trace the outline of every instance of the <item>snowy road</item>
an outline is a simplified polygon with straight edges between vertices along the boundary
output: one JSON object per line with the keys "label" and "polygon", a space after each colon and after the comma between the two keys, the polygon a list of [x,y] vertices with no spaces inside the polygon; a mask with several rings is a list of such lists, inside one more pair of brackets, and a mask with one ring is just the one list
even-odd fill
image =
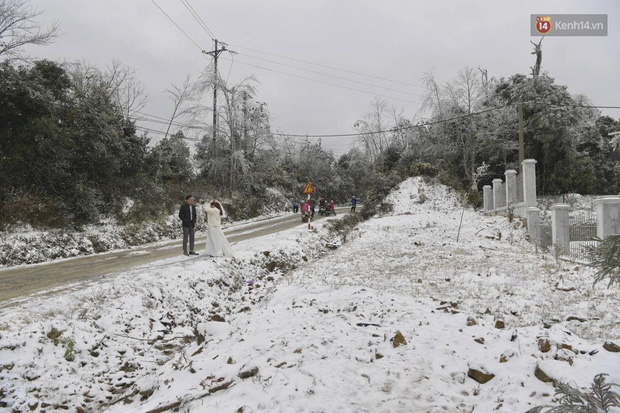
{"label": "snowy road", "polygon": [[[181,259],[189,259],[180,255],[181,249],[181,240],[176,240],[163,243],[159,243],[116,252],[99,254],[61,260],[40,264],[0,270],[0,307],[5,307],[20,301],[28,295],[43,291],[47,294],[54,294],[67,289],[79,282],[89,280],[130,269],[153,261],[170,258],[177,256]],[[299,215],[287,215],[285,216],[231,227],[224,231],[231,244],[243,240],[258,237],[302,225]],[[198,234],[196,241],[196,248],[199,252],[204,248],[203,244],[205,237]],[[349,208],[337,208],[338,213],[346,212]],[[315,220],[324,218],[316,214]]]}

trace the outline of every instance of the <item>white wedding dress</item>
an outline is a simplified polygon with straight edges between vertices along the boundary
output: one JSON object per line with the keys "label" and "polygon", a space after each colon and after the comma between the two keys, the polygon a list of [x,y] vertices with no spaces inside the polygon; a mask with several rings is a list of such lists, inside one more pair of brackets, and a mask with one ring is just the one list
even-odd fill
{"label": "white wedding dress", "polygon": [[220,209],[207,205],[204,209],[206,213],[208,228],[207,233],[206,244],[204,254],[212,256],[218,256],[233,257],[233,253],[231,247],[224,234],[221,228],[221,222]]}

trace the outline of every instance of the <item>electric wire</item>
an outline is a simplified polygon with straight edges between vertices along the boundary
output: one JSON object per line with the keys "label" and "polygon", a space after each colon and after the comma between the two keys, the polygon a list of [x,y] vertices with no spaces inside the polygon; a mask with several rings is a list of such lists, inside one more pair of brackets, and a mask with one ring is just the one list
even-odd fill
{"label": "electric wire", "polygon": [[390,79],[378,76],[371,75],[363,73],[331,66],[298,59],[272,53],[266,52],[231,44],[235,48],[247,50],[268,55],[286,59],[299,62],[313,65],[331,69],[345,72],[358,75],[381,80],[387,81],[400,84],[411,86],[423,89],[427,89],[424,86]]}
{"label": "electric wire", "polygon": [[[323,81],[285,72],[279,71],[274,69],[266,68],[258,66],[245,62],[237,60],[236,63],[245,65],[257,68],[263,70],[286,75],[319,83],[325,84],[331,86],[340,88],[350,90],[382,97],[389,99],[396,100],[404,102],[416,104],[420,104],[421,103],[409,100],[393,97],[359,89],[352,88],[347,86],[340,85]],[[225,60],[230,61],[229,59],[223,58],[221,59]]]}
{"label": "electric wire", "polygon": [[363,132],[344,134],[329,134],[307,135],[277,133],[273,133],[273,135],[278,136],[305,137],[319,138],[342,137],[351,137],[373,135],[389,132],[394,132],[398,131],[430,126],[443,123],[455,121],[493,111],[499,110],[514,105],[512,104],[507,104],[502,106],[486,109],[484,110],[450,118],[433,121],[427,121],[418,123],[418,124],[401,127],[396,127],[384,130],[380,130],[371,132]]}
{"label": "electric wire", "polygon": [[181,0],[182,3],[198,23],[203,29],[210,37],[213,42],[216,38],[216,37],[199,15],[194,9],[189,2],[189,0]]}
{"label": "electric wire", "polygon": [[243,56],[255,59],[296,69],[301,70],[307,71],[313,73],[338,79],[356,83],[364,85],[383,89],[396,92],[410,95],[418,97],[423,97],[422,95],[409,92],[368,83],[355,80],[314,70],[303,68],[298,66],[290,65],[278,62],[271,60],[240,53],[239,54]]}
{"label": "electric wire", "polygon": [[187,38],[202,52],[203,49],[175,22],[157,3],[153,0],[150,1],[170,20]]}

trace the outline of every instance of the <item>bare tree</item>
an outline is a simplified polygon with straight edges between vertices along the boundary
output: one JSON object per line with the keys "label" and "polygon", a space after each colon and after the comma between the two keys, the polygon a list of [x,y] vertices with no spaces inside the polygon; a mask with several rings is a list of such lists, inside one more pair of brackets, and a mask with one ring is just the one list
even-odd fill
{"label": "bare tree", "polygon": [[134,70],[127,66],[123,65],[120,60],[114,59],[106,69],[106,71],[102,71],[95,65],[84,60],[71,63],[65,63],[76,89],[86,94],[91,87],[95,86],[104,88],[108,97],[121,111],[125,119],[130,119],[135,117],[137,113],[145,106],[147,99],[144,86],[136,76]]}
{"label": "bare tree", "polygon": [[125,65],[119,59],[113,59],[103,76],[103,81],[108,88],[110,97],[121,110],[125,119],[133,118],[137,112],[144,108],[148,97],[145,91],[145,87],[135,74],[135,70]]}
{"label": "bare tree", "polygon": [[438,116],[439,118],[443,118],[442,97],[442,88],[437,82],[432,71],[428,72],[425,72],[422,80],[427,91],[425,92],[421,110],[423,112],[427,110],[430,111],[432,116]]}
{"label": "bare tree", "polygon": [[545,37],[542,37],[537,45],[535,42],[530,41],[533,45],[534,47],[534,51],[530,54],[534,54],[536,55],[536,59],[535,66],[531,67],[533,77],[536,78],[540,73],[541,66],[542,62],[542,51],[541,44],[544,38]]}
{"label": "bare tree", "polygon": [[46,29],[42,29],[42,25],[35,20],[41,13],[31,8],[27,0],[0,0],[0,57],[12,58],[19,56],[22,47],[29,44],[38,45],[45,45],[49,44],[58,36],[59,24],[55,21]]}
{"label": "bare tree", "polygon": [[195,106],[185,106],[188,102],[192,102],[196,100],[198,96],[198,94],[191,79],[190,75],[187,75],[183,82],[179,85],[172,83],[171,88],[166,88],[164,92],[169,94],[171,99],[173,102],[173,110],[168,125],[165,136],[166,138],[168,136],[172,123],[176,118],[195,113]]}
{"label": "bare tree", "polygon": [[363,119],[358,120],[354,123],[354,127],[360,132],[360,140],[362,143],[364,151],[371,161],[375,161],[388,145],[387,131],[391,128],[387,119],[388,115],[388,104],[382,99],[375,97],[371,102],[371,110],[365,115]]}

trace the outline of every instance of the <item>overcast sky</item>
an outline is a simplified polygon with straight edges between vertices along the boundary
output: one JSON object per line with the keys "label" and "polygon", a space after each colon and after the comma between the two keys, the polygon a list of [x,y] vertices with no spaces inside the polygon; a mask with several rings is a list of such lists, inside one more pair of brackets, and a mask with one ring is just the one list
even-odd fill
{"label": "overcast sky", "polygon": [[[530,14],[608,13],[608,37],[548,37],[544,40],[542,68],[574,94],[586,94],[594,104],[620,106],[620,2],[612,0],[596,1],[507,1],[319,0],[301,2],[293,0],[188,0],[190,4],[218,40],[228,43],[238,55],[222,54],[218,62],[221,75],[232,85],[251,74],[259,80],[257,100],[267,102],[271,114],[273,131],[295,134],[338,134],[355,132],[352,125],[368,111],[375,93],[413,119],[419,109],[423,90],[420,86],[423,73],[433,70],[438,80],[447,82],[466,66],[486,68],[490,77],[507,77],[517,73],[529,74],[534,61],[530,32]],[[33,57],[72,61],[84,59],[103,68],[115,58],[134,69],[148,90],[149,102],[143,112],[165,118],[172,114],[172,103],[162,91],[173,82],[180,83],[188,73],[196,77],[211,61],[200,50],[213,50],[212,38],[179,0],[32,0],[33,6],[42,13],[40,21],[47,23],[55,20],[60,23],[62,35],[53,45],[27,49]],[[350,138],[323,138],[323,145],[340,155],[348,149]],[[188,36],[172,23],[154,3],[160,6]],[[620,110],[604,112],[619,119]],[[160,129],[161,125],[152,124],[147,127]]]}

